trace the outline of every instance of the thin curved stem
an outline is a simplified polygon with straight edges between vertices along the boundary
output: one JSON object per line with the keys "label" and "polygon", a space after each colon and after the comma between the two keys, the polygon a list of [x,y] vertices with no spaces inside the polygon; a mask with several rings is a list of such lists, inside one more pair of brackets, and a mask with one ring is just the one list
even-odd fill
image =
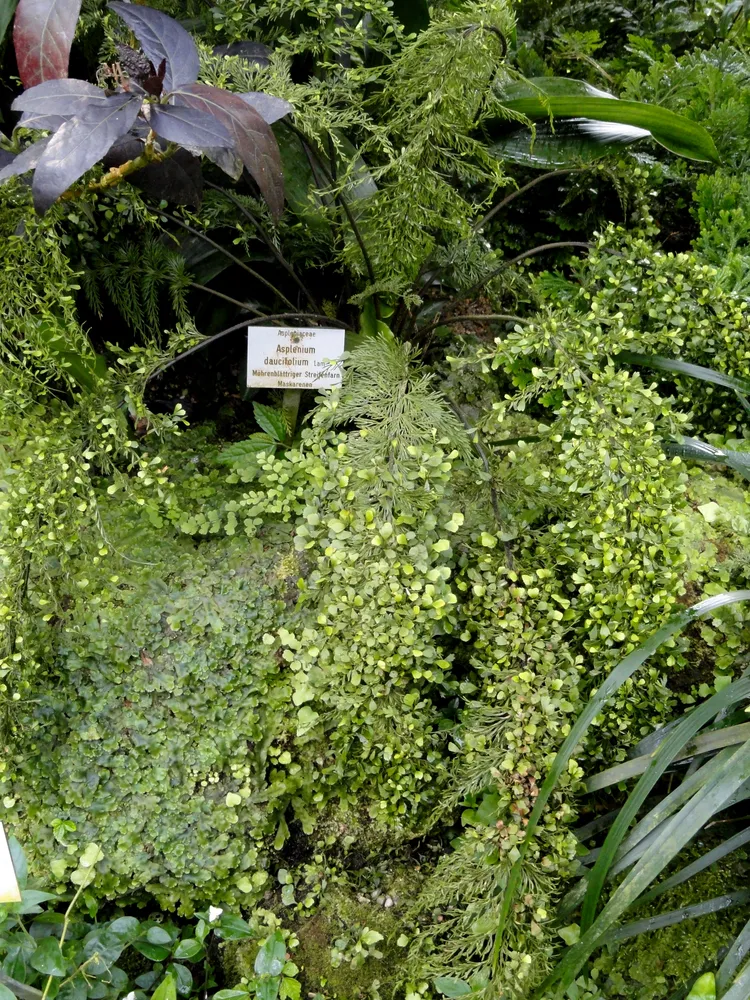
{"label": "thin curved stem", "polygon": [[190,281],[188,286],[207,293],[224,300],[230,303],[238,306],[245,311],[253,313],[258,316],[265,316],[262,312],[249,304],[236,299],[232,297],[200,283]]}
{"label": "thin curved stem", "polygon": [[231,326],[214,335],[206,338],[154,370],[146,379],[147,383],[180,361],[217,341],[227,335],[254,325],[287,319],[309,319],[331,323],[335,323],[337,327],[352,332],[356,332],[353,327],[339,320],[321,314],[292,312],[262,316],[258,319],[246,320]]}
{"label": "thin curved stem", "polygon": [[578,173],[585,172],[586,168],[578,167],[573,168],[563,168],[548,172],[537,177],[525,185],[513,191],[487,212],[483,218],[479,220],[474,224],[473,229],[476,232],[485,225],[501,211],[516,199],[535,187],[542,182],[556,177],[573,173]]}
{"label": "thin curved stem", "polygon": [[[363,238],[349,207],[346,199],[342,193],[334,190],[333,195],[345,214],[361,252],[370,283],[374,285],[376,281],[375,272]],[[335,188],[335,174],[325,164],[317,152],[309,143],[305,135],[291,123],[287,123],[287,127],[296,135],[309,155],[313,157],[331,185]]]}
{"label": "thin curved stem", "polygon": [[594,244],[577,241],[563,241],[541,245],[531,249],[509,260],[503,262],[473,286],[465,293],[464,298],[468,298],[478,291],[487,283],[507,268],[528,258],[533,257],[549,250],[567,248],[593,249]]}
{"label": "thin curved stem", "polygon": [[307,299],[313,310],[319,310],[319,305],[306,286],[298,276],[292,266],[281,253],[260,222],[232,192],[208,181],[203,180],[206,186],[222,194],[232,202],[254,226],[264,242],[279,263],[297,285]]}
{"label": "thin curved stem", "polygon": [[280,299],[291,308],[294,309],[294,304],[278,289],[270,282],[221,245],[200,231],[162,209],[158,209],[159,214],[169,219],[197,237],[203,240],[227,257],[274,293]]}
{"label": "thin curved stem", "polygon": [[416,332],[420,334],[426,334],[441,326],[450,325],[464,321],[502,321],[524,323],[528,323],[533,322],[529,319],[510,314],[467,314],[447,317],[436,322],[425,328],[417,328]]}

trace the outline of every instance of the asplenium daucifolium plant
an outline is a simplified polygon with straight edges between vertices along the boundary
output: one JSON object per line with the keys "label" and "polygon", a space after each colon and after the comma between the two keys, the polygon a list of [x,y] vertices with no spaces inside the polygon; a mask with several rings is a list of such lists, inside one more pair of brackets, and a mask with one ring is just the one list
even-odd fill
{"label": "asplenium daucifolium plant", "polygon": [[280,151],[269,124],[291,111],[290,104],[262,93],[238,94],[197,82],[200,55],[191,36],[179,23],[160,11],[117,1],[109,5],[140,41],[142,52],[120,45],[120,61],[112,70],[117,85],[109,91],[86,81],[67,78],[68,56],[79,5],[69,0],[54,4],[47,0],[21,0],[15,18],[14,39],[21,80],[27,88],[12,104],[14,110],[23,112],[18,125],[51,133],[25,149],[0,171],[0,182],[33,170],[32,192],[36,210],[41,214],[105,156],[115,164],[97,186],[105,190],[140,168],[163,161],[182,148],[193,154],[201,152],[236,180],[246,168],[275,218],[281,214],[284,198]]}

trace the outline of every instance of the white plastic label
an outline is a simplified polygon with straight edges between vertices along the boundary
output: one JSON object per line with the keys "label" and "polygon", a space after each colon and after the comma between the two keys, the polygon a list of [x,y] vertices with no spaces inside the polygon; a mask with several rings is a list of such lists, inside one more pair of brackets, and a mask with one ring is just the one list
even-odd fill
{"label": "white plastic label", "polygon": [[342,380],[341,356],[344,351],[344,329],[332,329],[283,327],[250,327],[248,328],[247,387],[317,389],[328,388],[340,385]]}
{"label": "white plastic label", "polygon": [[21,901],[21,895],[8,843],[2,823],[0,823],[0,903],[13,903]]}

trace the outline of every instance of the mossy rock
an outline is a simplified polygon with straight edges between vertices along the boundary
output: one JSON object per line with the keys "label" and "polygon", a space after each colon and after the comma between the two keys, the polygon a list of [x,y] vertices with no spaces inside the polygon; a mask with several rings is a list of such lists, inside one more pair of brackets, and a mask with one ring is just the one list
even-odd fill
{"label": "mossy rock", "polygon": [[[302,995],[317,993],[330,1000],[353,1000],[372,995],[374,990],[385,996],[391,995],[400,978],[406,950],[396,943],[405,929],[406,911],[417,890],[415,873],[406,872],[385,880],[385,887],[366,894],[348,887],[337,887],[327,892],[317,912],[301,919],[294,925],[294,934],[300,943],[291,952],[294,963],[299,966]],[[252,978],[257,945],[254,941],[226,944],[223,957],[224,977],[227,982]],[[368,956],[359,964],[347,960],[352,954],[350,947],[343,949],[345,958],[335,965],[336,943],[346,939],[351,947],[368,930],[383,936],[373,947],[382,957]]]}

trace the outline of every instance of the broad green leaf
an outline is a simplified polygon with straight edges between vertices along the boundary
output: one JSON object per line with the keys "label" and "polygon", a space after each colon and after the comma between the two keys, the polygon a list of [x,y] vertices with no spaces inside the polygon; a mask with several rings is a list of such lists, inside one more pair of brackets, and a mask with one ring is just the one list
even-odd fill
{"label": "broad green leaf", "polygon": [[159,962],[164,960],[170,956],[170,948],[162,945],[155,945],[145,941],[134,941],[133,948],[141,954],[152,961]]}
{"label": "broad green leaf", "polygon": [[169,945],[172,941],[172,936],[163,928],[157,925],[149,928],[146,935],[146,939],[149,943],[159,945]]}
{"label": "broad green leaf", "polygon": [[58,939],[50,936],[42,939],[31,956],[30,963],[35,970],[45,975],[59,977],[64,976],[66,971],[66,962],[62,955]]}
{"label": "broad green leaf", "polygon": [[189,969],[185,966],[179,963],[173,963],[168,966],[167,972],[175,979],[176,988],[178,993],[184,996],[189,996],[191,992],[193,984],[193,976]]}
{"label": "broad green leaf", "polygon": [[234,989],[222,989],[212,995],[212,1000],[245,1000],[248,996],[248,990]]}
{"label": "broad green leaf", "polygon": [[14,15],[18,0],[0,0],[0,42],[4,39],[5,35]]}
{"label": "broad green leaf", "polygon": [[0,1000],[17,1000],[14,994],[4,985],[0,982]]}
{"label": "broad green leaf", "polygon": [[281,932],[277,930],[262,944],[255,959],[254,970],[257,975],[266,975],[274,977],[280,976],[284,968],[286,952],[286,945]]}
{"label": "broad green leaf", "polygon": [[18,840],[13,836],[8,836],[8,844],[19,888],[23,890],[26,886],[28,875],[28,866],[24,850]]}
{"label": "broad green leaf", "polygon": [[286,424],[282,413],[278,410],[266,405],[255,402],[253,405],[254,416],[258,424],[265,433],[275,441],[280,442],[285,441],[288,435]]}
{"label": "broad green leaf", "polygon": [[202,945],[196,938],[190,938],[178,941],[173,950],[172,955],[175,959],[187,960],[189,961],[194,959],[204,950]]}
{"label": "broad green leaf", "polygon": [[176,1000],[176,986],[175,979],[170,975],[166,975],[162,982],[157,988],[152,996],[152,1000]]}
{"label": "broad green leaf", "polygon": [[532,120],[541,120],[557,117],[584,118],[602,122],[610,122],[648,131],[654,139],[670,151],[686,158],[702,161],[719,162],[719,156],[712,138],[702,126],[660,106],[631,101],[621,101],[608,96],[591,96],[584,90],[571,94],[563,85],[570,86],[574,81],[563,80],[563,84],[556,83],[556,78],[541,78],[527,82],[525,96],[514,96],[519,90],[519,86],[506,88],[506,96],[500,99],[509,110]]}
{"label": "broad green leaf", "polygon": [[524,838],[518,850],[518,856],[511,869],[503,898],[493,952],[493,966],[498,960],[506,924],[512,908],[521,878],[525,857],[533,840],[538,824],[551,795],[574,753],[592,722],[601,711],[611,697],[662,644],[697,619],[727,605],[750,600],[750,591],[734,591],[711,597],[673,616],[644,643],[625,657],[610,673],[573,725],[554,761],[541,789],[529,818]]}
{"label": "broad green leaf", "polygon": [[218,925],[214,928],[216,936],[225,940],[241,940],[257,936],[251,926],[241,918],[237,916],[229,914],[223,914]]}
{"label": "broad green leaf", "polygon": [[280,996],[281,1000],[300,1000],[301,994],[301,983],[297,980],[286,976],[282,978],[280,986]]}
{"label": "broad green leaf", "polygon": [[716,988],[717,986],[714,974],[710,972],[698,978],[691,989],[685,1000],[716,1000]]}
{"label": "broad green leaf", "polygon": [[433,984],[435,988],[440,994],[449,998],[456,998],[467,995],[472,992],[471,987],[464,981],[451,977],[438,977],[433,980]]}

